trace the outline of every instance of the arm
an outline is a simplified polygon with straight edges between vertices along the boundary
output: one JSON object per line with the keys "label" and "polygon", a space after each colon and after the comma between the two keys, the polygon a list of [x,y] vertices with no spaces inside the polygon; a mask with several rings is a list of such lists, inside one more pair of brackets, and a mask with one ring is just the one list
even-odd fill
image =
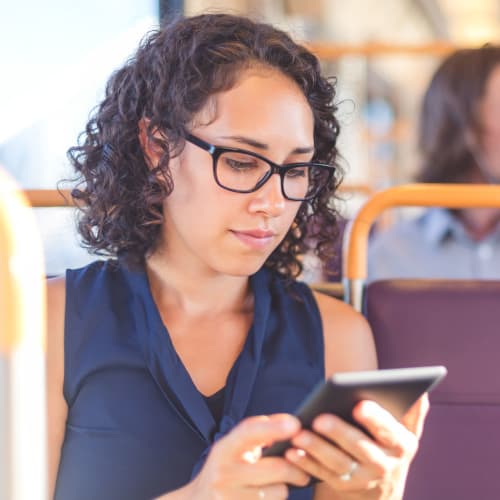
{"label": "arm", "polygon": [[47,355],[46,359],[47,387],[48,456],[48,481],[49,493],[48,498],[53,498],[62,445],[64,438],[67,413],[67,406],[63,394],[64,366],[64,328],[65,306],[65,282],[63,278],[56,278],[47,281]]}
{"label": "arm", "polygon": [[[315,500],[338,499],[351,500],[394,500],[402,498],[408,468],[417,449],[419,432],[426,414],[424,397],[408,414],[406,419],[400,423],[381,407],[371,402],[362,402],[354,409],[354,418],[367,428],[374,437],[370,438],[367,434],[332,415],[324,415],[317,418],[313,424],[316,434],[304,430],[291,441],[296,447],[305,450],[306,454],[299,454],[294,450],[287,451],[287,458],[303,467],[305,471],[323,481],[316,486]],[[323,322],[325,349],[325,376],[339,371],[368,370],[377,368],[375,347],[371,331],[365,319],[348,305],[330,297],[318,295],[316,297]],[[352,464],[356,464],[351,479],[342,481],[339,476],[351,470]]]}
{"label": "arm", "polygon": [[347,304],[339,300],[320,293],[315,293],[323,324],[325,356],[325,377],[329,377],[334,373],[344,371],[371,370],[377,368],[377,357],[372,333],[369,325],[364,317]]}

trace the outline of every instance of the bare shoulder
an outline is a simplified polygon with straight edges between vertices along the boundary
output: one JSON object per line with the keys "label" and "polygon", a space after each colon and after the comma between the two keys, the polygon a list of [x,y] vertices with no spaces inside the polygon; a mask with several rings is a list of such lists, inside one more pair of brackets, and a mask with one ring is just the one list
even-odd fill
{"label": "bare shoulder", "polygon": [[65,289],[65,277],[60,277],[56,278],[47,279],[47,372],[50,384],[49,388],[53,387],[54,378],[56,378],[58,383],[62,383],[62,379],[64,374],[64,333],[66,290]]}
{"label": "bare shoulder", "polygon": [[63,340],[64,334],[64,322],[66,295],[65,277],[55,277],[47,280],[47,325],[48,347]]}
{"label": "bare shoulder", "polygon": [[46,361],[47,383],[48,436],[49,456],[49,496],[53,494],[59,461],[61,448],[64,436],[67,413],[67,405],[63,395],[64,375],[64,334],[66,293],[65,288],[65,277],[47,279],[47,352]]}
{"label": "bare shoulder", "polygon": [[48,307],[52,309],[48,312],[56,312],[62,308],[62,311],[64,311],[65,301],[65,278],[66,277],[62,276],[51,278],[46,280],[47,288]]}
{"label": "bare shoulder", "polygon": [[324,333],[325,355],[325,368],[326,376],[339,371],[347,371],[371,369],[375,369],[377,365],[376,355],[372,332],[366,319],[349,305],[342,301],[318,292],[314,292],[322,320]]}
{"label": "bare shoulder", "polygon": [[64,375],[64,332],[66,291],[65,290],[65,277],[47,279],[47,367],[48,389],[52,390],[56,384],[62,390],[62,383]]}

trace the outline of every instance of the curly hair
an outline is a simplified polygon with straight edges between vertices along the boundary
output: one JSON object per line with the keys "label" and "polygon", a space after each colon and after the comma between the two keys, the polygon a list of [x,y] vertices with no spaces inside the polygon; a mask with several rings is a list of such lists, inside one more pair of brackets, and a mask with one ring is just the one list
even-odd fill
{"label": "curly hair", "polygon": [[417,176],[417,181],[435,183],[462,183],[469,172],[475,168],[476,160],[466,134],[473,132],[478,138],[481,133],[481,125],[478,113],[478,105],[485,93],[487,82],[492,72],[500,63],[500,46],[487,45],[477,48],[456,50],[442,62],[433,76],[424,97],[420,114],[418,141],[422,159],[421,169]]}
{"label": "curly hair", "polygon": [[[120,257],[131,267],[142,266],[146,257],[154,250],[163,220],[162,203],[173,187],[168,160],[184,148],[188,125],[214,94],[233,88],[242,70],[253,65],[260,65],[278,70],[298,84],[310,104],[314,118],[314,161],[335,165],[337,170],[330,183],[311,201],[303,202],[289,231],[281,243],[264,264],[289,280],[302,272],[301,255],[310,249],[323,261],[331,257],[337,235],[337,212],[333,202],[342,173],[338,165],[336,143],[339,132],[336,110],[334,81],[322,76],[318,59],[304,47],[296,43],[284,32],[264,23],[255,22],[247,18],[224,14],[206,14],[197,16],[178,18],[147,35],[132,58],[108,80],[103,101],[95,109],[76,146],[69,149],[68,156],[77,173],[78,184],[71,193],[80,210],[77,227],[84,244],[93,254]],[[147,165],[139,138],[139,123],[147,119],[146,135],[162,154],[155,169]]]}

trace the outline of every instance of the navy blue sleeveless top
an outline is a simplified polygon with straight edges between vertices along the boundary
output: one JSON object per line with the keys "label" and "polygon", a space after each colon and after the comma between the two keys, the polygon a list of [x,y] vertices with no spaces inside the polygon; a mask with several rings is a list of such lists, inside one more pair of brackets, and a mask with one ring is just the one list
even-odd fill
{"label": "navy blue sleeveless top", "polygon": [[[324,354],[322,325],[318,309],[309,287],[299,282],[285,288],[281,280],[264,268],[250,278],[255,299],[254,319],[243,348],[228,376],[225,387],[222,418],[217,422],[202,394],[197,389],[176,352],[151,295],[146,272],[130,271],[115,261],[97,262],[78,270],[68,270],[66,274],[65,363],[64,394],[69,410],[55,493],[56,500],[146,500],[176,489],[188,483],[201,467],[212,444],[246,416],[293,411],[316,383],[324,378]],[[312,487],[290,490],[290,498],[296,500],[312,499]]]}

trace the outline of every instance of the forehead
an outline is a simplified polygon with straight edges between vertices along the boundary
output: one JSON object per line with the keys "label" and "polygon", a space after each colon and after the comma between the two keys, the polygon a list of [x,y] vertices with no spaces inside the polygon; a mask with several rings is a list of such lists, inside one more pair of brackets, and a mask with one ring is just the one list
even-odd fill
{"label": "forehead", "polygon": [[299,86],[287,76],[277,70],[270,68],[257,67],[244,70],[236,79],[232,88],[215,95],[210,99],[202,110],[195,118],[195,126],[202,126],[216,133],[237,133],[246,134],[267,143],[274,137],[285,136],[296,142],[312,145],[313,141],[314,122],[312,110],[305,96]]}

